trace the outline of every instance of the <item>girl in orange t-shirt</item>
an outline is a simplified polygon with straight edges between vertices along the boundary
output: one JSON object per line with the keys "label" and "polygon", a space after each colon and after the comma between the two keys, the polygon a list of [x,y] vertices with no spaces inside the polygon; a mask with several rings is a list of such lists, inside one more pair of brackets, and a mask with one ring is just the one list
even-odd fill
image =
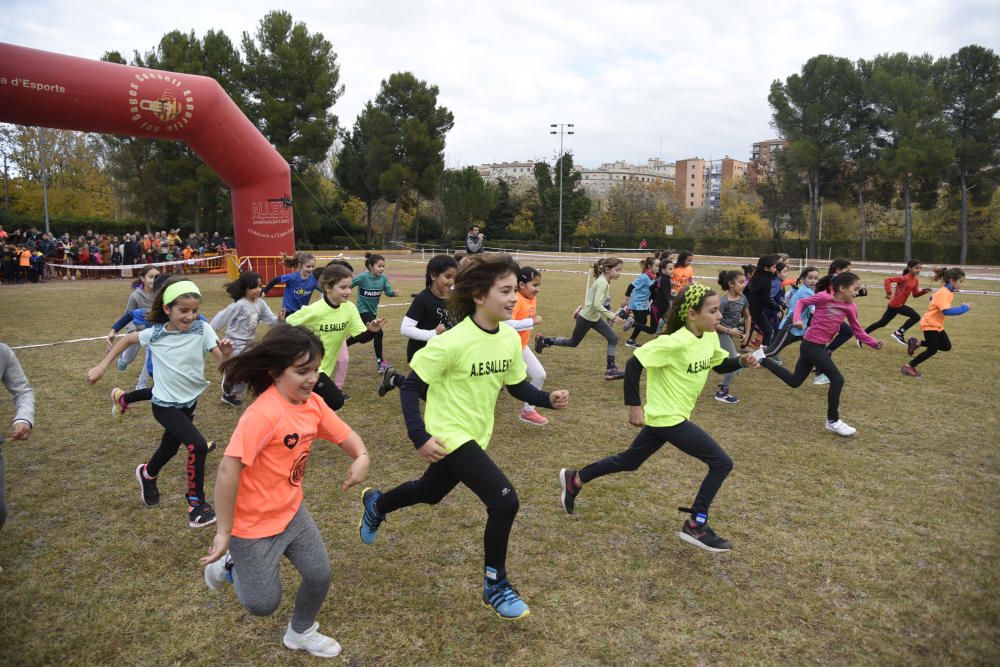
{"label": "girl in orange t-shirt", "polygon": [[944,330],[945,316],[958,316],[971,310],[974,305],[971,301],[959,306],[952,307],[954,296],[964,282],[965,274],[961,268],[934,268],[932,282],[941,282],[945,284],[932,297],[930,306],[920,321],[920,326],[924,334],[923,342],[911,336],[907,342],[907,351],[911,357],[921,346],[927,349],[908,363],[901,367],[901,374],[913,377],[919,377],[923,374],[915,367],[933,356],[939,351],[946,352],[952,349],[949,337]]}
{"label": "girl in orange t-shirt", "polygon": [[689,251],[683,251],[678,254],[673,273],[671,277],[672,287],[672,294],[675,295],[688,285],[694,282],[693,267],[691,263],[693,260],[693,253]]}
{"label": "girl in orange t-shirt", "polygon": [[[536,299],[540,289],[541,276],[539,271],[531,267],[521,267],[517,277],[517,301],[512,313],[512,319],[504,322],[516,330],[521,338],[522,350],[522,357],[526,365],[527,376],[531,385],[540,390],[546,378],[545,370],[529,346],[529,342],[534,325],[542,322],[542,317],[537,315],[537,306]],[[548,418],[538,413],[534,406],[525,402],[519,414],[519,420],[525,423],[542,426],[548,424]]]}
{"label": "girl in orange t-shirt", "polygon": [[341,488],[345,490],[367,479],[369,456],[363,441],[313,390],[324,351],[320,338],[303,328],[277,324],[262,340],[219,368],[233,384],[246,382],[258,397],[240,418],[219,467],[216,485],[217,532],[208,555],[202,559],[207,587],[216,591],[227,583],[234,583],[238,599],[252,615],[270,615],[279,607],[281,592],[279,561],[285,555],[303,577],[290,622],[282,640],[286,647],[321,657],[334,657],[342,651],[338,641],[319,633],[315,618],[328,593],[331,577],[330,560],[321,534],[302,501],[302,481],[315,437],[333,442],[353,459]]}

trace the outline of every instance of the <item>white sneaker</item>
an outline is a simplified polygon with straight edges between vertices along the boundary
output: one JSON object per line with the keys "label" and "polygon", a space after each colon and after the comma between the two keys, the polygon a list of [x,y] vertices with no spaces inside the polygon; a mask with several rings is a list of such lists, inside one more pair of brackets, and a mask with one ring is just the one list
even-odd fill
{"label": "white sneaker", "polygon": [[853,436],[857,431],[857,429],[838,419],[837,421],[833,422],[826,421],[825,426],[826,430],[830,431],[842,436],[847,437]]}
{"label": "white sneaker", "polygon": [[814,378],[813,385],[826,385],[831,382],[825,374],[819,374]]}
{"label": "white sneaker", "polygon": [[338,656],[342,650],[341,645],[334,639],[318,632],[318,622],[312,625],[308,630],[302,633],[296,633],[289,625],[283,638],[283,644],[288,648],[294,650],[305,650],[313,656],[330,658]]}
{"label": "white sneaker", "polygon": [[232,562],[228,551],[223,557],[211,563],[205,567],[204,578],[207,587],[213,591],[218,591],[225,585],[231,583],[227,566],[227,564]]}

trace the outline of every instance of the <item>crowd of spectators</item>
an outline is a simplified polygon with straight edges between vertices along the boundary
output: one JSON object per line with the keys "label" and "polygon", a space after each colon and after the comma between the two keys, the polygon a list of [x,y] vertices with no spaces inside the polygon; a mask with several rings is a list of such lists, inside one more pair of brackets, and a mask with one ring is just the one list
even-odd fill
{"label": "crowd of spectators", "polygon": [[94,267],[103,266],[128,266],[212,256],[234,247],[232,238],[218,233],[191,233],[184,237],[178,229],[147,234],[136,232],[122,235],[98,234],[90,230],[73,240],[68,234],[56,237],[32,227],[26,230],[20,228],[8,232],[0,225],[0,244],[2,248],[0,274],[5,282],[36,282],[46,276],[46,265],[57,264]]}

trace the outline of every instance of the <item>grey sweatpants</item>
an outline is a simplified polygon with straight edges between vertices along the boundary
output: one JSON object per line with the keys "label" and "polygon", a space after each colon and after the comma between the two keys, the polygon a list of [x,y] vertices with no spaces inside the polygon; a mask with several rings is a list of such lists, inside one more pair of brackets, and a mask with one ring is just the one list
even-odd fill
{"label": "grey sweatpants", "polygon": [[573,333],[571,337],[560,337],[552,338],[551,343],[554,346],[577,347],[589,330],[593,329],[606,339],[607,343],[607,356],[611,357],[615,356],[618,339],[608,322],[603,317],[599,317],[596,321],[591,321],[579,316],[576,321]]}
{"label": "grey sweatpants", "polygon": [[279,605],[281,596],[281,583],[279,575],[279,564],[282,556],[286,556],[303,578],[298,590],[291,622],[292,630],[300,633],[309,629],[328,593],[331,581],[331,570],[328,554],[320,533],[304,504],[300,506],[292,520],[283,532],[272,537],[253,539],[233,537],[230,544],[230,552],[233,562],[233,578],[239,602],[254,616],[272,615]]}
{"label": "grey sweatpants", "polygon": [[[718,337],[721,347],[728,352],[730,357],[737,356],[738,353],[734,343],[732,337],[727,334],[719,334]],[[739,372],[738,370],[725,374],[720,384],[727,387],[731,386],[732,381]]]}

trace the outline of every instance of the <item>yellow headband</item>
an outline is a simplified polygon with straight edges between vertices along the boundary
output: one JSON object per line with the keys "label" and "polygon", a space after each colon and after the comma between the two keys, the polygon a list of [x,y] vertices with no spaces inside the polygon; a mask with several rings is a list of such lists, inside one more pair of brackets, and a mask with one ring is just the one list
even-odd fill
{"label": "yellow headband", "polygon": [[169,285],[164,289],[163,298],[163,305],[169,305],[182,295],[189,294],[197,294],[200,298],[201,294],[197,285],[193,281],[184,280]]}
{"label": "yellow headband", "polygon": [[689,311],[695,308],[695,306],[707,292],[711,291],[709,287],[696,283],[692,283],[685,290],[683,301],[678,309],[677,316],[681,323],[685,322]]}

